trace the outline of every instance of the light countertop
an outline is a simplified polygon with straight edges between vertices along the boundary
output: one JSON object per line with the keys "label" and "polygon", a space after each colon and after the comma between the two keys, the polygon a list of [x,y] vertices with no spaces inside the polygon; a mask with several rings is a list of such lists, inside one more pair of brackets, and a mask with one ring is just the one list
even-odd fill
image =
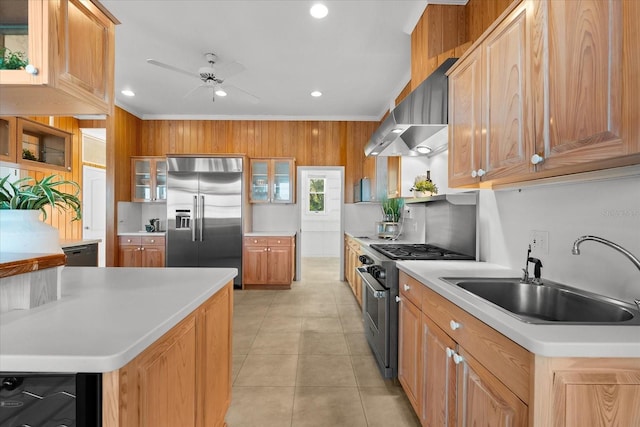
{"label": "light countertop", "polygon": [[524,323],[505,313],[491,304],[439,278],[444,277],[520,277],[520,272],[501,266],[487,263],[468,261],[398,261],[398,267],[453,303],[533,353],[549,357],[640,357],[640,326],[624,325],[541,325]]}
{"label": "light countertop", "polygon": [[118,236],[165,236],[166,232],[167,231],[155,232],[138,231],[136,232],[120,232],[119,231]]}
{"label": "light countertop", "polygon": [[244,233],[245,238],[246,237],[272,237],[270,236],[277,237],[292,237],[296,235],[296,231],[274,231],[272,232],[250,232]]}
{"label": "light countertop", "polygon": [[65,267],[62,272],[62,299],[28,310],[14,310],[0,315],[0,371],[19,372],[110,372],[125,365],[238,275],[235,268],[121,268]]}

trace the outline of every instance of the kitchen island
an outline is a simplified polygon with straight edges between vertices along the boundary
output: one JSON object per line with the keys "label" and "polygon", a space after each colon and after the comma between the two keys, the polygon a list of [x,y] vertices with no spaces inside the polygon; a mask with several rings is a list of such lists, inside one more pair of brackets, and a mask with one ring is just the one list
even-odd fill
{"label": "kitchen island", "polygon": [[103,374],[103,426],[224,425],[224,417],[230,402],[231,352],[231,324],[233,301],[232,282],[237,273],[236,269],[176,268],[116,268],[64,267],[62,274],[62,295],[60,299],[29,310],[13,310],[0,315],[0,372],[55,373],[96,372]]}

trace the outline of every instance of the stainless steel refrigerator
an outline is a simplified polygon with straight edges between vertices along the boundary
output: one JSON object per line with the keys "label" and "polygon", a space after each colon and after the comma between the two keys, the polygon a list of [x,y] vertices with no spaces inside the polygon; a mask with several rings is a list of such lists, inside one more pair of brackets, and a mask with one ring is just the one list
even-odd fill
{"label": "stainless steel refrigerator", "polygon": [[242,270],[243,204],[243,158],[233,158],[210,157],[204,158],[169,156],[167,160],[167,204],[166,265],[170,267],[229,267],[238,269],[238,275],[234,281],[234,285],[241,285]]}

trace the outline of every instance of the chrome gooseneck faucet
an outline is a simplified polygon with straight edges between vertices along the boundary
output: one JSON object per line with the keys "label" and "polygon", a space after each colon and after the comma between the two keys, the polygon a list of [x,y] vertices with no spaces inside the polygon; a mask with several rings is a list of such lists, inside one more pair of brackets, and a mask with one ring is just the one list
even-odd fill
{"label": "chrome gooseneck faucet", "polygon": [[[579,247],[581,243],[585,241],[590,240],[601,243],[614,249],[618,251],[624,255],[640,270],[640,260],[627,250],[619,245],[606,239],[596,236],[586,235],[580,237],[576,239],[573,245],[572,252],[573,255],[580,255],[580,251]],[[640,298],[635,298],[634,302],[640,311]]]}

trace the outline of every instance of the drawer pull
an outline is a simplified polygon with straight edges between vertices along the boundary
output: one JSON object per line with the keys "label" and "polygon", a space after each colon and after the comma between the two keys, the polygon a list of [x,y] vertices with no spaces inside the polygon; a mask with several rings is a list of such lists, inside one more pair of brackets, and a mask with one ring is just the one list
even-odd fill
{"label": "drawer pull", "polygon": [[404,284],[404,291],[409,291],[411,288],[408,284]]}
{"label": "drawer pull", "polygon": [[253,239],[255,240],[252,242],[257,243],[258,243],[258,240]]}
{"label": "drawer pull", "polygon": [[464,359],[463,357],[458,354],[454,353],[453,354],[453,360],[456,365],[460,364]]}
{"label": "drawer pull", "polygon": [[277,243],[280,244],[281,242],[282,241],[278,240]]}
{"label": "drawer pull", "polygon": [[460,323],[457,322],[453,320],[451,320],[449,325],[452,330],[456,330],[460,328],[461,327]]}
{"label": "drawer pull", "polygon": [[127,239],[127,243],[131,243],[132,240],[131,239]]}

